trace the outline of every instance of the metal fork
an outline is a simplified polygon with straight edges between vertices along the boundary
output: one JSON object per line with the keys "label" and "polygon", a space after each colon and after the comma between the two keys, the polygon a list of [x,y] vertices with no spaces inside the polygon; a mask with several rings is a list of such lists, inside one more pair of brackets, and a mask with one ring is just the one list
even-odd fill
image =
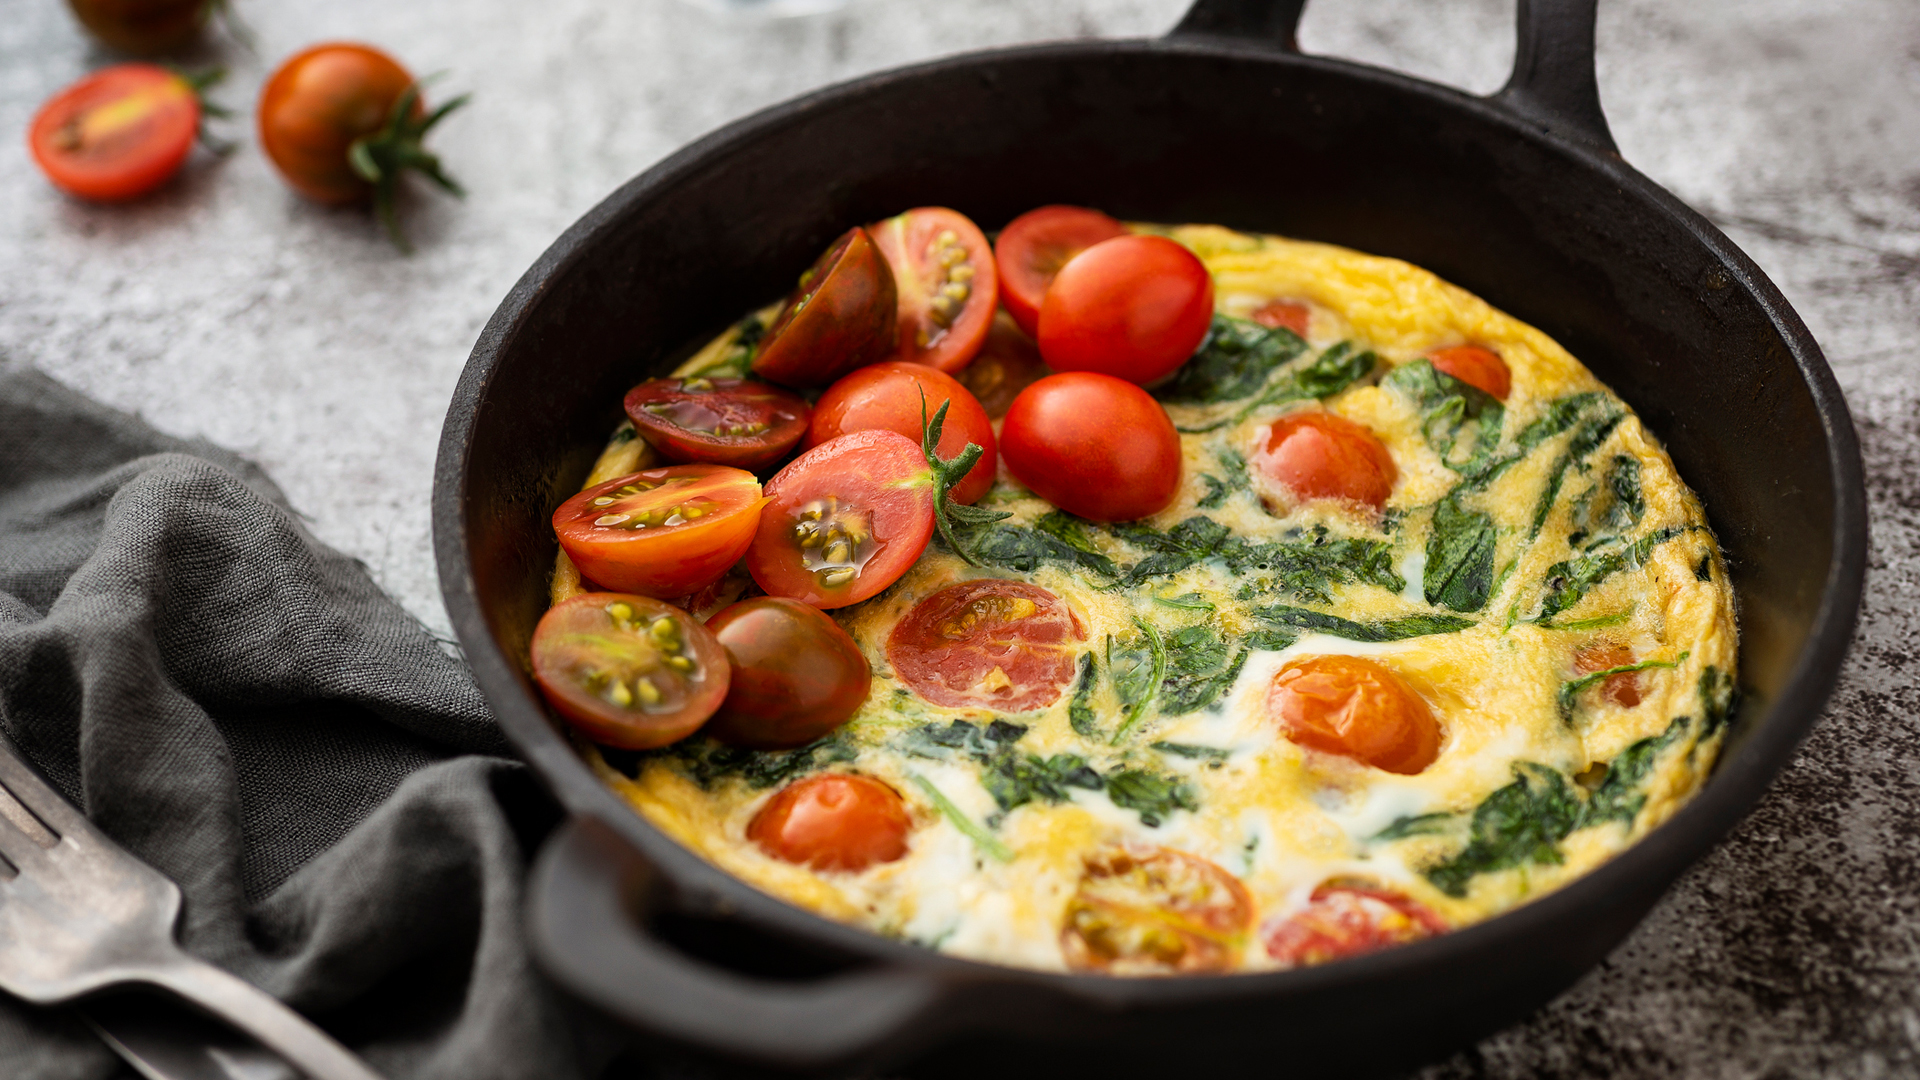
{"label": "metal fork", "polygon": [[0,743],[0,972],[0,988],[36,1005],[60,1004],[111,986],[138,982],[162,988],[233,1024],[314,1080],[381,1080],[358,1057],[273,997],[225,971],[186,955],[172,939],[182,900],[178,886],[113,843]]}

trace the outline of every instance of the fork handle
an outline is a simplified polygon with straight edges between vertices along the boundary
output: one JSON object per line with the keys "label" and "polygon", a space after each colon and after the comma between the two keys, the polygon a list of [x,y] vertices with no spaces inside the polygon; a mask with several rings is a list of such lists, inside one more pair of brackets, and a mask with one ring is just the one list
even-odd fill
{"label": "fork handle", "polygon": [[226,1021],[257,1040],[311,1080],[383,1080],[356,1055],[275,997],[215,966],[182,954],[145,972],[145,980],[175,994]]}

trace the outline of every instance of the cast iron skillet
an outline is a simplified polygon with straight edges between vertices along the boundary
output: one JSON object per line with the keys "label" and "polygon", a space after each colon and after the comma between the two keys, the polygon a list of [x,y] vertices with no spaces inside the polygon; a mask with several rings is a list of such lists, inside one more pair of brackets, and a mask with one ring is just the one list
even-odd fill
{"label": "cast iron skillet", "polygon": [[[1519,51],[1510,84],[1487,99],[1352,63],[1299,54],[1293,36],[1304,0],[1200,0],[1166,39],[1062,44],[985,52],[865,77],[765,111],[700,140],[628,183],[568,230],[521,279],[481,335],[451,404],[440,452],[434,508],[442,585],[455,628],[499,722],[573,818],[542,854],[529,891],[533,948],[547,972],[582,999],[639,1029],[756,1062],[803,1068],[877,1064],[922,1054],[921,1066],[1147,1071],[1221,1064],[1324,1066],[1345,1073],[1418,1062],[1514,1021],[1569,985],[1626,935],[1670,884],[1741,818],[1813,723],[1840,669],[1861,593],[1866,531],[1859,456],[1848,412],[1816,344],[1774,286],[1723,234],[1620,160],[1599,107],[1592,65],[1594,0],[1520,0]],[[1125,219],[1208,222],[1333,242],[1421,264],[1557,338],[1638,410],[1700,495],[1725,549],[1742,610],[1741,704],[1718,770],[1695,801],[1638,845],[1566,889],[1452,935],[1312,970],[1152,981],[1040,974],[966,962],[838,925],[758,893],[669,841],[595,781],[540,703],[523,662],[556,550],[548,515],[577,486],[618,415],[622,393],[745,310],[779,294],[843,228],[917,205],[949,204],[990,228],[1050,201],[1092,205]]]}

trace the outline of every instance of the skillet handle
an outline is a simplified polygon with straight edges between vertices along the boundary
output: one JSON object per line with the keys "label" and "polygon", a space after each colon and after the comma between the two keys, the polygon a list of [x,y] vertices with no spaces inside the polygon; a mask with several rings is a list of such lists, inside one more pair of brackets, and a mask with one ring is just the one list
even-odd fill
{"label": "skillet handle", "polygon": [[541,850],[529,882],[528,927],[533,952],[546,972],[565,988],[620,1020],[698,1048],[771,1065],[808,1069],[847,1064],[891,1045],[911,1029],[920,1038],[943,1026],[930,1015],[944,996],[940,983],[896,969],[865,969],[812,981],[770,981],[751,978],[696,960],[654,937],[636,916],[654,904],[667,885],[659,873],[602,821],[583,815],[569,820]]}

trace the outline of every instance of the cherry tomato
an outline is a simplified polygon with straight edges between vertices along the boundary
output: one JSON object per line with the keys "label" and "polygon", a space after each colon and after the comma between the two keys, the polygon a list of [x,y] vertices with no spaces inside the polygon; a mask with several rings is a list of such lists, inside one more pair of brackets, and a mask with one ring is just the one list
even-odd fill
{"label": "cherry tomato", "polygon": [[898,291],[898,341],[892,359],[923,364],[951,374],[968,366],[980,349],[996,310],[999,286],[993,252],[984,235],[971,220],[951,209],[925,206],[868,226],[892,270]]}
{"label": "cherry tomato", "polygon": [[772,797],[756,814],[747,827],[747,836],[773,857],[823,870],[858,872],[874,864],[894,861],[906,853],[911,820],[899,794],[886,783],[858,774],[829,773],[811,776],[790,784]]}
{"label": "cherry tomato", "polygon": [[749,472],[724,466],[693,464],[650,469],[614,479],[580,492],[556,509],[553,519],[559,542],[585,578],[604,587],[670,599],[696,593],[718,579],[740,559],[752,542],[764,502],[759,482]]}
{"label": "cherry tomato", "polygon": [[679,740],[700,727],[726,697],[731,674],[726,652],[705,627],[685,613],[650,597],[621,593],[593,592],[577,595],[548,610],[535,629],[530,648],[533,673],[543,693],[556,710],[595,742],[626,749],[650,749]]}
{"label": "cherry tomato", "polygon": [[1511,391],[1511,370],[1497,353],[1480,346],[1463,345],[1431,351],[1426,355],[1435,369],[1481,390],[1503,402]]}
{"label": "cherry tomato", "polygon": [[1206,859],[1166,848],[1133,846],[1103,850],[1087,858],[1080,885],[1067,908],[1060,938],[1066,966],[1075,971],[1135,975],[1220,973],[1235,968],[1254,915],[1254,905],[1244,885],[1232,874]]}
{"label": "cherry tomato", "polygon": [[776,474],[765,487],[770,500],[747,554],[747,565],[758,585],[770,595],[790,597],[823,609],[842,607],[869,598],[893,583],[913,565],[927,545],[934,527],[932,475],[919,445],[892,431],[870,430],[846,434],[807,451]]}
{"label": "cherry tomato", "polygon": [[1398,472],[1385,445],[1364,426],[1327,411],[1301,411],[1283,416],[1268,429],[1264,450],[1255,456],[1256,470],[1294,500],[1334,499],[1361,505],[1377,511],[1386,505]]}
{"label": "cherry tomato", "polygon": [[109,48],[134,55],[151,56],[171,51],[186,44],[200,32],[215,5],[207,0],[69,0],[69,5],[85,28]]}
{"label": "cherry tomato", "polygon": [[1441,729],[1426,701],[1387,667],[1371,659],[1339,654],[1309,657],[1289,663],[1273,677],[1265,706],[1291,741],[1306,747],[1352,758],[1388,772],[1411,776],[1424,770],[1437,758]]}
{"label": "cherry tomato", "polygon": [[898,293],[894,275],[868,231],[857,226],[838,238],[801,277],[798,285],[760,341],[751,367],[760,377],[791,386],[825,385],[854,369],[885,357],[895,346]]}
{"label": "cherry tomato", "polygon": [[1251,317],[1253,321],[1269,328],[1284,328],[1304,339],[1307,335],[1311,319],[1311,309],[1303,303],[1281,300],[1274,300],[1253,311]]}
{"label": "cherry tomato", "polygon": [[976,397],[991,419],[1003,417],[1015,397],[1029,385],[1048,374],[1037,347],[1028,335],[1021,331],[1007,312],[1003,309],[996,316],[980,352],[972,363],[956,377]]}
{"label": "cherry tomato", "polygon": [[1265,943],[1268,955],[1289,968],[1320,964],[1446,933],[1450,928],[1437,914],[1407,897],[1360,880],[1332,879],[1315,888],[1307,907],[1265,928]]}
{"label": "cherry tomato", "polygon": [[627,393],[624,404],[627,414],[645,437],[668,461],[712,463],[759,471],[784,457],[806,432],[812,411],[803,399],[771,385],[751,380],[694,377],[683,379],[657,379],[639,384]]}
{"label": "cherry tomato", "polygon": [[193,146],[201,117],[201,107],[192,87],[179,76],[155,65],[135,63],[106,68],[88,75],[51,98],[35,116],[28,135],[33,158],[54,185],[74,196],[101,201],[126,200],[154,189],[177,172]]}
{"label": "cherry tomato", "polygon": [[865,702],[870,684],[870,666],[856,643],[837,623],[818,609],[788,598],[758,597],[739,602],[714,615],[706,624],[732,660],[732,678],[727,697],[708,725],[707,732],[724,743],[758,749],[776,749],[802,746],[838,728]]}
{"label": "cherry tomato", "polygon": [[946,587],[921,601],[891,630],[886,655],[901,680],[926,700],[940,706],[1014,712],[1043,708],[1055,702],[1077,674],[1077,644],[1087,636],[1079,620],[1058,596],[1035,584],[990,578],[970,580]]}
{"label": "cherry tomato", "polygon": [[1031,336],[1036,333],[1043,299],[1059,270],[1080,252],[1103,241],[1128,234],[1122,223],[1095,210],[1063,205],[1044,206],[1016,217],[1000,232],[995,247],[995,258],[1000,280],[1001,302],[1022,331]]}
{"label": "cherry tomato", "polygon": [[1179,489],[1183,462],[1179,437],[1161,405],[1137,385],[1092,371],[1055,374],[1034,382],[1016,397],[1002,422],[1000,450],[1012,474],[1030,489],[1062,510],[1096,521],[1124,521],[1150,516],[1170,505]]}
{"label": "cherry tomato", "polygon": [[893,431],[918,443],[923,439],[923,416],[930,418],[942,404],[951,401],[936,451],[944,459],[952,459],[970,442],[983,447],[982,457],[949,493],[954,501],[971,504],[987,492],[995,477],[997,466],[996,444],[990,418],[977,400],[957,379],[926,365],[888,361],[859,369],[838,380],[817,402],[807,437],[808,447],[816,446],[851,431],[877,429]]}
{"label": "cherry tomato", "polygon": [[[389,55],[366,45],[337,43],[311,47],[285,61],[271,76],[262,90],[257,117],[262,148],[290,186],[309,198],[326,203],[343,203],[365,198],[373,193],[373,184],[356,172],[349,160],[349,149],[356,140],[376,134],[386,125],[396,102],[415,79]],[[424,106],[416,101],[413,115],[423,115]]]}
{"label": "cherry tomato", "polygon": [[[1576,650],[1574,657],[1574,667],[1577,674],[1584,675],[1632,664],[1636,661],[1631,650],[1623,644],[1602,641],[1589,643]],[[1636,707],[1642,699],[1638,672],[1621,672],[1602,680],[1601,693],[1603,698],[1621,707]]]}
{"label": "cherry tomato", "polygon": [[1160,236],[1129,235],[1107,240],[1086,249],[1059,270],[1042,303],[1036,338],[1043,359],[1056,371],[1088,371],[1111,375],[1144,386],[1172,373],[1193,354],[1207,334],[1213,315],[1213,282],[1204,264],[1184,246]]}

